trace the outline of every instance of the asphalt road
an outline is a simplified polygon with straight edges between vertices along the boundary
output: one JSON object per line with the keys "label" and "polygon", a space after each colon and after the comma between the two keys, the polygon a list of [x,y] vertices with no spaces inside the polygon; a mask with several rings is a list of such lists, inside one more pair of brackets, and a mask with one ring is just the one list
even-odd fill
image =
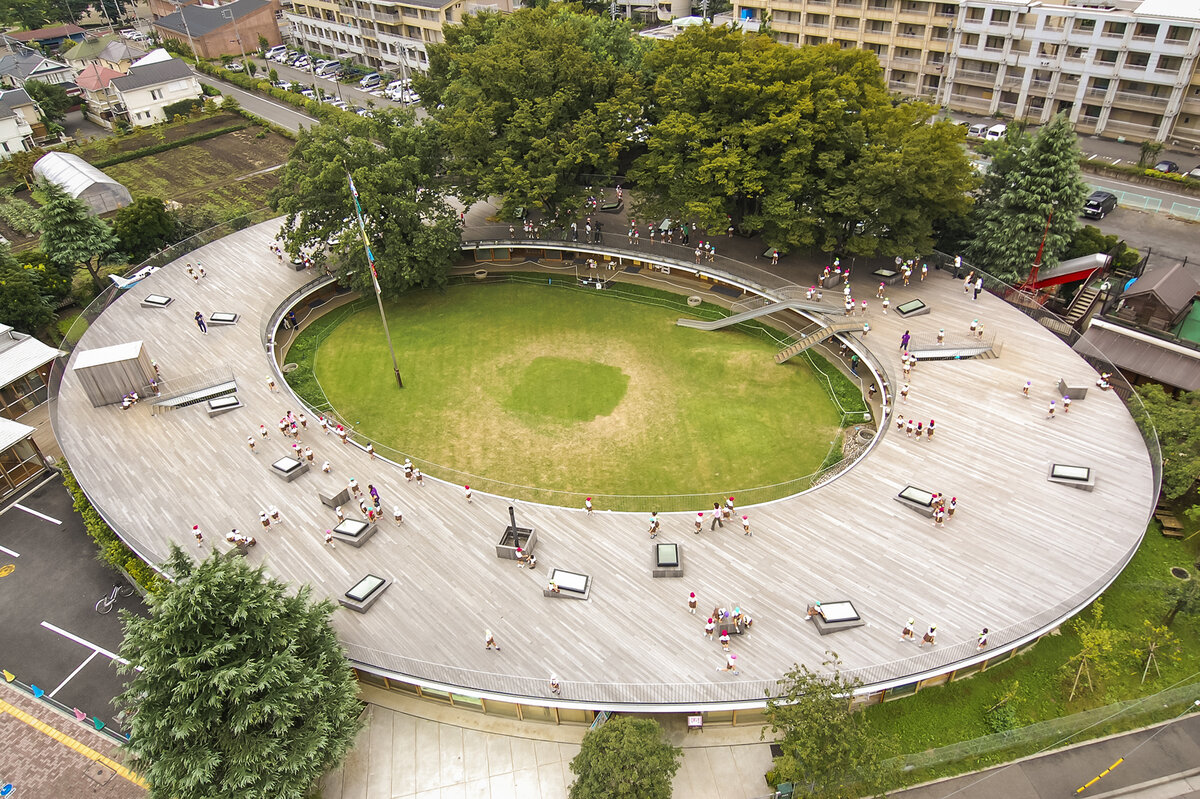
{"label": "asphalt road", "polygon": [[93,609],[98,599],[107,595],[119,576],[96,558],[96,546],[88,536],[61,479],[57,476],[0,513],[0,571],[10,564],[13,571],[0,579],[0,667],[12,673],[23,683],[37,685],[56,701],[98,717],[114,728],[112,699],[122,691],[126,676],[118,674],[112,656],[118,651],[123,635],[117,609],[146,613],[139,595],[119,598],[112,611],[103,616]]}

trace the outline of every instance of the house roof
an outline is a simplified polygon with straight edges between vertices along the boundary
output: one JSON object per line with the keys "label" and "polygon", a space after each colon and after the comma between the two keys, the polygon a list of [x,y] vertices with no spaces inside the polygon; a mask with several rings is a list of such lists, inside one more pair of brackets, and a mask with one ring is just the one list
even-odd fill
{"label": "house roof", "polygon": [[114,34],[110,34],[99,38],[86,39],[63,53],[63,58],[69,61],[81,61],[95,57],[114,39],[122,38]]}
{"label": "house roof", "polygon": [[116,63],[127,59],[132,62],[145,57],[148,53],[122,37],[117,36],[114,40],[109,42],[96,57],[100,59]]}
{"label": "house roof", "polygon": [[1180,311],[1200,290],[1200,285],[1190,272],[1180,262],[1171,266],[1152,269],[1133,281],[1125,290],[1122,295],[1125,299],[1152,294],[1173,313]]}
{"label": "house roof", "polygon": [[0,451],[6,450],[31,436],[36,432],[36,428],[5,418],[0,418]]}
{"label": "house roof", "polygon": [[1080,354],[1102,357],[1122,370],[1145,376],[1170,386],[1174,386],[1187,391],[1200,390],[1200,350],[1115,324],[1095,317],[1081,339],[1073,347]]}
{"label": "house roof", "polygon": [[0,58],[0,74],[12,76],[23,81],[38,72],[52,72],[60,70],[70,70],[69,66],[32,52],[22,52],[24,53],[6,55]]}
{"label": "house roof", "polygon": [[223,12],[231,11],[234,18],[240,19],[269,5],[269,0],[234,0],[236,1],[217,7],[203,6],[198,4],[184,6],[178,11],[154,21],[155,26],[185,35],[189,33],[193,37],[201,37],[233,23]]}
{"label": "house roof", "polygon": [[192,72],[186,63],[178,59],[171,59],[163,62],[138,64],[131,67],[127,75],[112,80],[111,84],[121,91],[128,91],[192,77]]}
{"label": "house roof", "polygon": [[25,89],[18,88],[8,90],[0,91],[0,114],[6,117],[13,114],[15,108],[33,104],[33,101],[28,94]]}
{"label": "house roof", "polygon": [[23,31],[7,34],[11,38],[23,42],[33,42],[85,34],[86,30],[74,24],[66,24],[57,26],[27,31]]}
{"label": "house roof", "polygon": [[113,79],[123,77],[126,73],[110,69],[98,64],[90,64],[77,75],[76,84],[89,91],[97,91],[108,87]]}
{"label": "house roof", "polygon": [[8,385],[19,378],[53,360],[61,354],[58,350],[43,343],[27,334],[16,332],[6,325],[2,325],[0,335],[0,387]]}

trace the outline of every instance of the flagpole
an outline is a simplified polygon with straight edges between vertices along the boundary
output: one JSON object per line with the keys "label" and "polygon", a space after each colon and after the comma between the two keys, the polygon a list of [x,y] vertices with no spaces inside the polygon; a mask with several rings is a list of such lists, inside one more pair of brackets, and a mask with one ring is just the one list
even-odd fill
{"label": "flagpole", "polygon": [[399,370],[395,352],[381,298],[381,290],[378,280],[374,256],[371,249],[357,190],[350,172],[346,169],[349,186],[355,206],[357,220],[362,237],[383,326],[390,353],[397,382],[399,388],[403,389],[404,385]]}

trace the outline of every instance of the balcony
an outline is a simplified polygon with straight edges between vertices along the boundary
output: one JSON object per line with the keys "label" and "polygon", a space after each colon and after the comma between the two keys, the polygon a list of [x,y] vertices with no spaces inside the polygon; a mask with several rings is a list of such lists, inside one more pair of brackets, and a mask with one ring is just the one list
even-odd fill
{"label": "balcony", "polygon": [[847,22],[838,21],[835,25],[835,30],[844,33],[853,34],[857,34],[859,30],[859,25],[857,20]]}
{"label": "balcony", "polygon": [[1000,82],[1000,88],[1004,89],[1013,90],[1020,88],[1024,81],[1024,74],[1008,74]]}
{"label": "balcony", "polygon": [[888,81],[888,86],[889,90],[902,93],[911,94],[915,93],[917,83],[913,80],[898,80],[894,79]]}
{"label": "balcony", "polygon": [[1048,91],[1050,86],[1051,81],[1042,79],[1033,79],[1030,83],[1030,93],[1043,93]]}
{"label": "balcony", "polygon": [[995,86],[999,73],[964,69],[958,69],[955,74],[955,80],[966,80],[972,82],[985,84],[988,86]]}
{"label": "balcony", "polygon": [[894,69],[902,69],[906,71],[916,71],[920,69],[921,63],[918,58],[908,57],[895,57],[888,60],[888,65]]}
{"label": "balcony", "polygon": [[1158,130],[1158,126],[1153,126],[1109,119],[1100,132],[1106,135],[1113,135],[1130,136],[1142,139],[1153,138]]}
{"label": "balcony", "polygon": [[1159,96],[1133,92],[1117,91],[1114,97],[1115,101],[1140,107],[1149,107],[1161,109],[1165,109],[1169,102],[1170,96]]}
{"label": "balcony", "polygon": [[1107,97],[1108,89],[1106,88],[1091,87],[1086,90],[1084,96],[1086,99],[1103,101]]}
{"label": "balcony", "polygon": [[999,102],[997,108],[997,113],[1001,115],[1014,116],[1016,115],[1017,103],[1013,102]]}
{"label": "balcony", "polygon": [[949,99],[949,104],[951,108],[964,111],[989,112],[991,105],[991,100],[986,98],[958,95],[951,95]]}

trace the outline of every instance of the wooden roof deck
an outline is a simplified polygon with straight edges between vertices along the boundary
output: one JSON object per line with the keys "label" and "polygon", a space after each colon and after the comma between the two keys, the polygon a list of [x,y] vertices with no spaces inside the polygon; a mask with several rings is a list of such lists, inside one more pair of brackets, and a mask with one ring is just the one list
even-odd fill
{"label": "wooden roof deck", "polygon": [[[1002,358],[920,363],[900,415],[938,424],[934,441],[911,441],[891,427],[864,460],[832,482],[803,495],[747,509],[755,535],[746,538],[738,526],[693,535],[694,512],[664,515],[662,540],[684,545],[685,579],[651,579],[645,516],[517,503],[518,523],[539,530],[536,572],[494,556],[510,500],[479,494],[467,505],[461,487],[427,479],[424,489],[405,482],[399,470],[310,427],[301,439],[334,466],[285,484],[267,469],[285,450],[274,423],[299,403],[287,391],[269,392],[270,361],[261,344],[261,329],[282,299],[313,276],[282,266],[268,250],[278,221],[246,229],[194,252],[209,274],[197,284],[175,263],[128,290],[87,331],[76,352],[141,338],[167,378],[220,368],[233,369],[245,407],[211,419],[200,405],[154,416],[146,409],[93,408],[68,367],[59,397],[57,434],[75,473],[103,514],[144,556],[162,558],[170,540],[197,551],[189,529],[199,523],[210,546],[227,547],[222,536],[234,526],[259,538],[249,557],[278,577],[335,599],[366,571],[396,578],[380,602],[365,616],[338,609],[334,621],[352,659],[433,683],[461,686],[476,694],[516,694],[551,703],[577,700],[601,707],[630,702],[695,706],[716,702],[754,703],[796,661],[818,669],[832,648],[846,669],[873,685],[898,684],[976,656],[975,635],[989,626],[992,653],[1016,645],[1081,605],[1113,578],[1139,542],[1154,501],[1150,461],[1137,429],[1116,394],[1094,390],[1052,421],[1045,414],[1059,377],[1092,385],[1096,374],[1060,340],[1014,308],[985,293],[974,302],[943,272],[890,293],[893,307],[915,296],[926,300],[933,313],[907,321],[882,313],[872,295],[868,345],[897,376],[901,332],[963,331],[977,318],[1003,342]],[[402,528],[387,521],[364,548],[325,548],[322,533],[336,521],[316,491],[343,487],[350,477],[379,488],[385,509],[399,503],[406,516]],[[756,619],[751,637],[733,639],[742,674],[718,673],[724,653],[702,635],[704,617],[716,605],[741,606]],[[805,604],[811,600],[852,599],[867,624],[824,638],[804,618]],[[907,483],[959,497],[958,513],[942,530],[892,498]],[[594,578],[588,603],[543,598],[542,587],[553,566],[588,573]],[[1098,475],[1093,493],[1049,482],[1045,472],[1050,461],[1092,466]],[[919,650],[898,635],[910,614],[919,625],[938,624],[938,646]],[[192,319],[195,310],[239,312],[240,323],[201,335]],[[282,509],[283,524],[266,532],[258,525],[258,510],[273,504]],[[167,309],[142,308],[138,301],[152,291],[177,298]],[[252,454],[245,442],[261,423],[272,433]],[[563,681],[562,700],[549,695],[547,678],[553,672]],[[701,613],[691,617],[684,606],[689,590],[697,593]],[[484,651],[484,629],[493,630],[502,651]],[[1018,390],[1027,378],[1035,382],[1030,400]]]}

